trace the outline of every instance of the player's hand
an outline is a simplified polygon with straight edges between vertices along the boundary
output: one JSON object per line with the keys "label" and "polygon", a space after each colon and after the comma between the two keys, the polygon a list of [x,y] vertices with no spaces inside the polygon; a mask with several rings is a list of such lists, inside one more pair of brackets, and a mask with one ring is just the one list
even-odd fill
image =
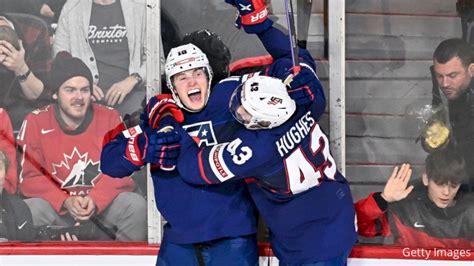
{"label": "player's hand", "polygon": [[299,73],[295,75],[292,74],[288,75],[284,82],[289,85],[288,93],[291,98],[295,101],[297,105],[304,105],[309,104],[315,100],[316,95],[320,95],[323,91],[322,86],[318,78],[313,70],[307,67],[301,67]]}
{"label": "player's hand", "polygon": [[176,164],[180,149],[180,143],[181,137],[176,130],[171,130],[167,132],[158,132],[158,129],[154,129],[147,127],[143,130],[146,130],[135,137],[130,138],[125,152],[127,160],[131,162],[132,164],[141,166],[147,163],[162,165],[171,168]]}
{"label": "player's hand", "polygon": [[268,11],[265,0],[225,0],[225,2],[230,4],[236,7],[238,11],[238,16],[236,20],[235,26],[240,29],[242,26],[247,33],[260,33],[266,30],[273,25],[273,21],[268,18]]}
{"label": "player's hand", "polygon": [[412,169],[410,168],[410,164],[402,164],[400,168],[395,167],[384,188],[384,190],[381,195],[387,202],[393,202],[401,200],[405,198],[410,194],[414,187],[412,186],[407,187],[409,181],[412,173]]}
{"label": "player's hand", "polygon": [[[181,136],[174,130],[166,132],[159,132],[155,129],[145,133],[146,137],[146,146],[147,146],[144,159],[145,163],[157,164],[165,166],[171,166],[175,165],[180,151],[180,144]],[[140,138],[139,141],[140,144]]]}
{"label": "player's hand", "polygon": [[135,86],[137,82],[133,77],[127,77],[125,79],[113,84],[106,93],[105,96],[105,101],[108,106],[114,106],[122,103],[127,95],[130,93]]}
{"label": "player's hand", "polygon": [[160,121],[163,117],[169,114],[173,116],[176,121],[180,123],[184,121],[184,115],[181,109],[177,105],[170,94],[161,94],[155,96],[151,98],[144,109],[144,113],[142,117],[143,122],[147,125],[152,128],[157,128]]}

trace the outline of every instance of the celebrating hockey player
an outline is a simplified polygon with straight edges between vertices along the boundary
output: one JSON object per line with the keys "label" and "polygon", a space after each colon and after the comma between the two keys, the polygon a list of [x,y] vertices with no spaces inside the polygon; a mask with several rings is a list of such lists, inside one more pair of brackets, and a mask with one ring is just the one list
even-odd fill
{"label": "celebrating hockey player", "polygon": [[[199,261],[204,261],[205,265],[258,265],[258,255],[255,236],[255,211],[244,181],[229,182],[218,186],[196,186],[185,182],[178,170],[164,171],[171,169],[168,164],[176,164],[177,153],[174,141],[180,140],[169,133],[158,133],[154,141],[147,142],[148,134],[154,134],[150,128],[159,128],[173,122],[173,117],[164,117],[164,113],[169,112],[173,113],[175,119],[182,123],[187,133],[202,147],[229,141],[242,126],[233,117],[228,108],[229,100],[235,88],[241,84],[240,77],[232,77],[224,80],[211,89],[213,73],[206,55],[194,44],[187,44],[172,49],[167,58],[165,69],[167,83],[173,94],[173,99],[164,95],[153,97],[146,106],[142,118],[144,123],[119,135],[105,146],[102,155],[101,171],[116,177],[126,176],[139,169],[146,163],[152,163],[152,173],[158,208],[167,221],[157,263],[159,265],[173,264],[186,265],[197,265]],[[265,17],[253,25],[248,25],[259,37],[273,57],[279,62],[266,70],[266,74],[285,78],[289,73],[289,60],[290,54],[288,38],[272,27],[272,21]],[[316,81],[310,70],[303,70],[290,85],[295,89],[292,94],[299,102],[308,103],[313,97],[312,90],[314,86],[301,86]],[[160,143],[162,154],[155,161],[147,151],[148,146]],[[136,151],[141,151],[139,156],[130,156],[130,146]],[[302,56],[308,57],[308,52],[304,51]],[[197,167],[193,175],[197,177]],[[301,85],[296,89],[295,84]]]}

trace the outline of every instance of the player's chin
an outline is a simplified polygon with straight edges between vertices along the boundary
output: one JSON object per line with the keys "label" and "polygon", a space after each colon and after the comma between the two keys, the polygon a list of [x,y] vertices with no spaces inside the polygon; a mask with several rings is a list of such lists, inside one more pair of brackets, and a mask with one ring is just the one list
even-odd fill
{"label": "player's chin", "polygon": [[201,99],[197,100],[191,100],[189,99],[188,103],[186,105],[189,109],[195,111],[199,111],[203,109],[205,105],[205,102],[202,97]]}

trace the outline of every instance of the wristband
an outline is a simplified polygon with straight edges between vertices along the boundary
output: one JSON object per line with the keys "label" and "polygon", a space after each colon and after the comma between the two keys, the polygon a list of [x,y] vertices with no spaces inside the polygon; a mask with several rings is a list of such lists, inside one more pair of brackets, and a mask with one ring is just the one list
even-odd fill
{"label": "wristband", "polygon": [[137,82],[136,86],[137,84],[137,86],[141,84],[143,80],[141,76],[138,73],[134,72],[135,73],[131,73],[130,76],[134,78]]}
{"label": "wristband", "polygon": [[28,76],[31,74],[31,70],[29,68],[28,70],[25,74],[21,75],[18,75],[17,77],[19,82],[23,82],[27,80]]}

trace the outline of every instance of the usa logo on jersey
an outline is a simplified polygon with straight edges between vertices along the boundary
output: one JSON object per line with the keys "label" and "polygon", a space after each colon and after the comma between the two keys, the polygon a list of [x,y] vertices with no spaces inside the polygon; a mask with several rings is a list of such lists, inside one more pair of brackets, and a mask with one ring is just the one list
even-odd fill
{"label": "usa logo on jersey", "polygon": [[217,140],[215,136],[211,121],[204,121],[206,122],[201,122],[184,126],[183,127],[186,131],[195,141],[198,145],[200,148],[203,143],[206,146],[211,146],[217,144]]}

